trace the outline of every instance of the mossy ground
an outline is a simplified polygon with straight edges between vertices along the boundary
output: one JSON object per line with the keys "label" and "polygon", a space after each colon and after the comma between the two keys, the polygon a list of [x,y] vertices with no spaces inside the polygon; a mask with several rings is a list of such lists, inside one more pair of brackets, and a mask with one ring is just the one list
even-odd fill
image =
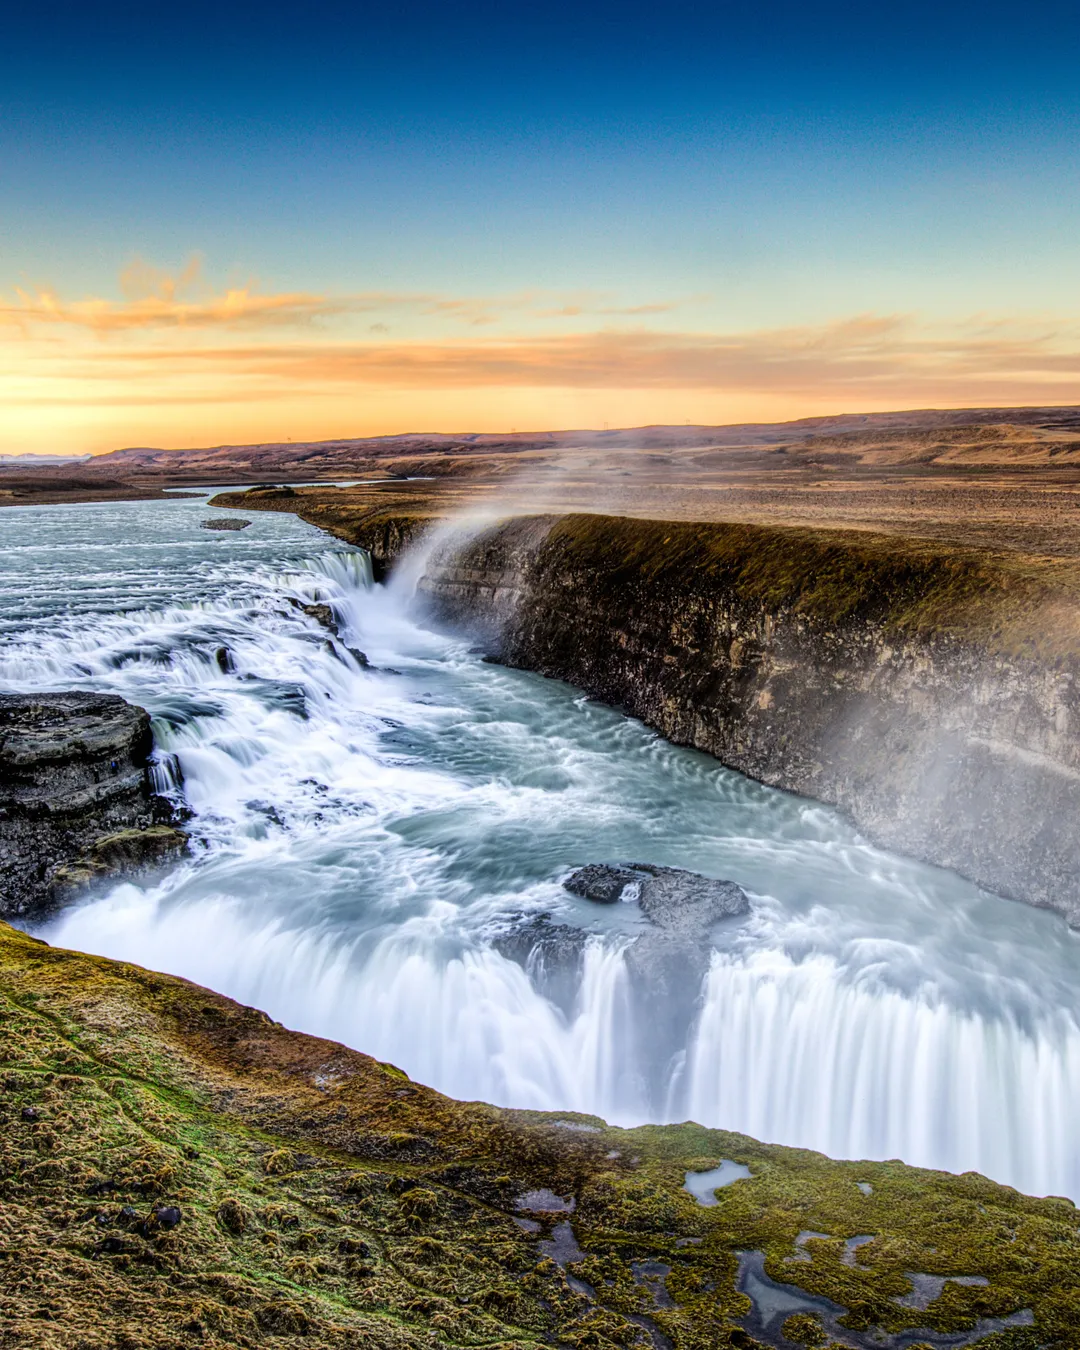
{"label": "mossy ground", "polygon": [[558,518],[548,539],[548,549],[559,564],[601,570],[613,583],[683,587],[691,576],[698,590],[711,585],[774,612],[786,609],[831,628],[855,621],[878,623],[898,637],[957,638],[1004,656],[1054,660],[1080,657],[1080,567],[1075,560],[958,547],[935,541],[872,533],[747,524],[689,524],[580,514]]}
{"label": "mossy ground", "polygon": [[[980,1317],[1033,1308],[1037,1324],[994,1339],[1000,1350],[1080,1346],[1080,1239],[1077,1212],[1067,1200],[1032,1200],[973,1175],[954,1177],[889,1163],[841,1163],[693,1125],[619,1131],[579,1117],[592,1131],[560,1128],[552,1117],[451,1101],[366,1056],[284,1030],[259,1013],[180,980],[53,948],[0,925],[0,1345],[55,1350],[159,1350],[184,1346],[373,1346],[624,1347],[653,1344],[644,1316],[679,1350],[755,1344],[737,1324],[749,1303],[734,1287],[739,1249],[764,1249],[770,1274],[850,1307],[852,1327],[963,1329]],[[703,1209],[682,1188],[684,1172],[715,1165],[724,1156],[749,1164],[754,1176],[720,1192],[717,1206]],[[949,1286],[926,1313],[897,1306],[910,1271],[987,1276],[986,1287]],[[537,1245],[567,1217],[585,1257],[568,1270],[597,1294],[584,1294]],[[541,1231],[523,1232],[514,1201],[539,1187],[576,1200],[573,1214],[533,1215]],[[671,1306],[660,1306],[633,1269],[641,1259],[665,1263]],[[791,1265],[796,1234],[808,1228],[832,1235],[807,1245],[813,1261]],[[844,1237],[875,1232],[853,1267],[842,1262]],[[169,1227],[169,1207],[181,1210],[180,1224]]]}

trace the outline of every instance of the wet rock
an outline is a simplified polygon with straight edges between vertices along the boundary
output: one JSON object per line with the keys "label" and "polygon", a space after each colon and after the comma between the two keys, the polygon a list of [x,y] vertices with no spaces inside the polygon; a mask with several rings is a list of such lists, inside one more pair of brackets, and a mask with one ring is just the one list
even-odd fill
{"label": "wet rock", "polygon": [[94,841],[85,855],[71,865],[59,867],[54,873],[52,892],[54,898],[62,902],[95,881],[112,876],[136,876],[149,874],[173,862],[187,852],[188,838],[182,830],[166,825],[155,825],[144,829],[123,830]]}
{"label": "wet rock", "polygon": [[553,922],[549,915],[541,915],[529,919],[496,938],[493,943],[496,950],[522,967],[538,990],[562,1008],[569,1010],[575,998],[583,968],[585,945],[589,936],[583,929]]}
{"label": "wet rock", "polygon": [[670,932],[696,937],[706,927],[724,918],[745,915],[749,910],[749,901],[744,891],[734,882],[710,878],[684,869],[641,863],[625,864],[591,864],[577,870],[563,883],[566,890],[597,903],[612,904],[624,898],[636,900],[642,911],[653,924]]}
{"label": "wet rock", "polygon": [[236,669],[235,660],[232,653],[228,647],[224,646],[220,646],[216,650],[214,655],[216,663],[220,671],[224,674],[234,673]]}
{"label": "wet rock", "polygon": [[[59,903],[71,888],[109,870],[108,849],[95,858],[93,851],[98,842],[121,833],[145,831],[156,825],[174,825],[171,806],[152,792],[148,767],[153,744],[148,713],[118,697],[83,691],[0,695],[0,917],[19,917],[45,911]],[[162,836],[151,836],[144,848],[152,852],[162,846]],[[83,869],[58,880],[61,869],[74,867]]]}
{"label": "wet rock", "polygon": [[371,664],[367,656],[362,650],[352,647],[346,647],[345,649],[352,658],[364,669],[371,669]]}
{"label": "wet rock", "polygon": [[688,1022],[709,962],[709,932],[717,922],[746,915],[750,908],[747,894],[734,882],[711,878],[683,869],[647,863],[591,864],[572,873],[563,884],[569,892],[603,905],[625,900],[635,903],[650,925],[628,947],[625,960],[642,1005],[641,1036],[659,1055]]}
{"label": "wet rock", "polygon": [[338,628],[331,605],[323,603],[299,604],[300,611],[328,630],[338,637]]}
{"label": "wet rock", "polygon": [[610,904],[620,901],[629,886],[640,884],[641,877],[632,867],[603,864],[590,864],[575,871],[564,883],[564,887],[573,894],[597,903]]}
{"label": "wet rock", "polygon": [[25,1122],[36,1122],[40,1118],[38,1110],[31,1106],[22,1108],[21,1117]]}
{"label": "wet rock", "polygon": [[170,1231],[177,1227],[182,1221],[182,1213],[179,1207],[173,1206],[156,1206],[153,1212],[153,1217],[159,1229],[166,1232]]}
{"label": "wet rock", "polygon": [[579,963],[588,934],[583,930],[569,925],[553,923],[549,915],[539,915],[495,938],[493,946],[502,954],[532,969],[539,963],[549,962],[559,968]]}
{"label": "wet rock", "polygon": [[[649,924],[626,948],[627,968],[645,1006],[642,1035],[660,1045],[688,1017],[710,959],[709,932],[715,923],[750,912],[746,893],[733,882],[709,878],[687,870],[650,864],[624,864],[592,864],[576,870],[563,884],[569,892],[599,904],[633,901]],[[572,1009],[580,984],[589,932],[579,927],[554,921],[548,914],[527,919],[494,940],[494,948],[524,968],[536,988],[566,1012]]]}
{"label": "wet rock", "polygon": [[202,528],[215,531],[238,532],[250,526],[252,522],[248,520],[225,518],[220,519],[216,518],[202,522]]}

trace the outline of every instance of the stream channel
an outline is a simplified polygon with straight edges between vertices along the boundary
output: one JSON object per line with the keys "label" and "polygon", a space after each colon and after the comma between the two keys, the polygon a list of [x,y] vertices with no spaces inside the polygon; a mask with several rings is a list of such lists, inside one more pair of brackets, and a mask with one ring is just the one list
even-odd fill
{"label": "stream channel", "polygon": [[[206,501],[9,508],[0,513],[0,689],[114,691],[154,714],[163,790],[182,782],[197,843],[194,857],[154,884],[113,884],[37,929],[48,941],[174,973],[261,1008],[290,1027],[347,1042],[452,1095],[511,1106],[596,1113],[617,1124],[690,1119],[842,1158],[892,1159],[953,1171],[977,1170],[1030,1193],[1080,1196],[1080,1161],[1073,1124],[1080,1114],[1080,940],[1056,916],[986,894],[957,876],[873,848],[831,808],[750,782],[702,754],[669,745],[641,725],[557,682],[484,662],[467,641],[424,622],[404,584],[372,587],[366,557],[286,514],[257,513],[243,532],[209,532]],[[632,901],[601,907],[562,889],[571,868],[600,860],[673,865],[736,881],[751,895],[751,913],[704,934],[682,1013],[658,1030],[625,949],[646,922]],[[505,953],[506,937],[540,914],[590,933],[581,961],[561,980]],[[290,602],[329,602],[339,621],[340,641]],[[346,648],[363,649],[374,667],[365,671]]]}

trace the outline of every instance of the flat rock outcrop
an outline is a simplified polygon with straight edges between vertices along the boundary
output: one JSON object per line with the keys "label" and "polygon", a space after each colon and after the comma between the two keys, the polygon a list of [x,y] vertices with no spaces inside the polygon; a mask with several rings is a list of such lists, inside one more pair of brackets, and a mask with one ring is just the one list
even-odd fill
{"label": "flat rock outcrop", "polygon": [[0,695],[0,917],[39,915],[93,879],[113,873],[138,871],[160,865],[186,848],[186,836],[176,828],[168,802],[153,793],[148,765],[153,746],[149,714],[117,696],[74,690],[57,693]]}
{"label": "flat rock outcrop", "polygon": [[224,532],[238,532],[249,527],[252,522],[248,520],[225,518],[213,518],[202,522],[202,528],[213,531]]}

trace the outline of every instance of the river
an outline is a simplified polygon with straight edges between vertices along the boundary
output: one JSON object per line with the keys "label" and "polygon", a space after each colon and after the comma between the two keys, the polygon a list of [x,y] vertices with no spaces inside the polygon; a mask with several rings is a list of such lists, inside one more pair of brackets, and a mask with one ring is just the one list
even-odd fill
{"label": "river", "polygon": [[[215,511],[197,500],[0,510],[0,689],[93,689],[118,693],[154,714],[163,790],[182,782],[198,841],[195,856],[155,884],[113,884],[38,929],[48,941],[173,972],[263,1009],[290,1027],[347,1042],[452,1095],[521,1107],[594,1112],[618,1124],[689,1119],[844,1158],[891,1158],[952,1171],[976,1170],[1028,1192],[1080,1196],[1080,1161],[1073,1124],[1080,1115],[1080,941],[1056,916],[986,894],[957,876],[873,848],[832,809],[752,782],[556,682],[483,662],[465,640],[424,623],[405,585],[372,586],[366,558],[288,515],[259,513],[242,533],[214,533],[200,527]],[[623,951],[644,922],[632,903],[599,908],[564,891],[560,882],[574,866],[599,860],[660,862],[738,881],[752,896],[752,915],[716,928],[696,1001],[663,1045],[649,1032]],[[525,916],[544,913],[591,932],[580,977],[558,998],[492,945]],[[341,643],[290,602],[331,602],[341,623]],[[363,670],[345,648],[362,648],[375,668]]]}

